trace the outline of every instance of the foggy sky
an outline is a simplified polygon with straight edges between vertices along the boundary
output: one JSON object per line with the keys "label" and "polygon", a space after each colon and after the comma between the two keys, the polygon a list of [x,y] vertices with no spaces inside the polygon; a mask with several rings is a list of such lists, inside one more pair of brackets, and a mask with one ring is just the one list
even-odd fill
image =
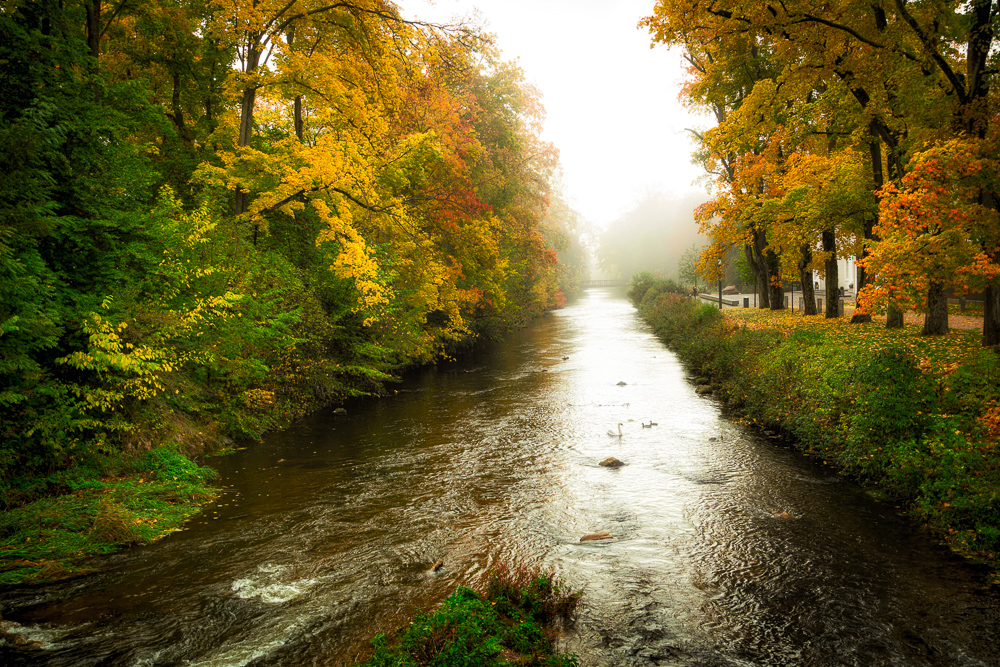
{"label": "foggy sky", "polygon": [[447,22],[457,16],[470,16],[476,12],[488,31],[495,33],[506,60],[517,60],[525,72],[526,80],[541,91],[547,115],[543,137],[560,149],[565,192],[571,205],[587,220],[601,229],[630,209],[650,190],[682,195],[705,190],[692,182],[703,173],[689,161],[693,146],[684,127],[706,127],[707,121],[691,117],[677,100],[678,86],[683,75],[679,55],[660,47],[651,50],[648,34],[636,27],[639,20],[652,11],[653,0],[436,0],[397,0],[404,14],[429,21]]}

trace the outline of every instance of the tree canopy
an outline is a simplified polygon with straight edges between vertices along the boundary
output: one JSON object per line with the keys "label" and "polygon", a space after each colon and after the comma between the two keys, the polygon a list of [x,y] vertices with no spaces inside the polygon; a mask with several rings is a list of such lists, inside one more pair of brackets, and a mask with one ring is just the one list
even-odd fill
{"label": "tree canopy", "polygon": [[902,0],[834,3],[661,0],[641,24],[649,29],[653,42],[681,48],[690,74],[683,95],[691,105],[713,112],[717,125],[697,135],[702,147],[698,157],[716,180],[716,200],[700,211],[703,228],[713,239],[702,260],[709,263],[728,248],[741,246],[759,278],[776,287],[793,269],[835,272],[834,257],[859,256],[859,313],[915,308],[927,312],[925,334],[947,332],[946,289],[958,295],[982,291],[985,300],[984,345],[1000,344],[1000,240],[997,236],[996,85],[1000,52],[993,46],[1000,8],[992,1],[919,3]]}
{"label": "tree canopy", "polygon": [[572,212],[554,189],[558,152],[538,137],[544,116],[540,98],[515,64],[502,61],[491,37],[472,25],[436,26],[404,20],[396,6],[383,0],[249,2],[187,0],[13,0],[0,4],[0,262],[0,479],[78,464],[101,452],[141,450],[156,442],[195,448],[215,437],[255,435],[333,397],[373,391],[405,365],[433,361],[482,334],[500,333],[557,304],[584,269]]}

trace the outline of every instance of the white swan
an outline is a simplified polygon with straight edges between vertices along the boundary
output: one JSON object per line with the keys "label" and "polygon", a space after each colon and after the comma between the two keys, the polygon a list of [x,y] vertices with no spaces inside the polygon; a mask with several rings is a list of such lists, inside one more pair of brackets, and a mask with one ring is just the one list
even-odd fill
{"label": "white swan", "polygon": [[608,432],[608,436],[615,437],[622,437],[623,433],[622,435],[621,426],[623,425],[620,421],[617,425],[618,427],[618,431],[616,434],[614,431],[610,430]]}

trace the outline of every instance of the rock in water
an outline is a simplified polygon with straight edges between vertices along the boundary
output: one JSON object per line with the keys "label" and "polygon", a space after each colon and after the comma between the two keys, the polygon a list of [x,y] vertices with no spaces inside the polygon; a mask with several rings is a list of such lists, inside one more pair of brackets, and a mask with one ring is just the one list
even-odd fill
{"label": "rock in water", "polygon": [[701,385],[696,388],[696,393],[700,395],[704,395],[713,393],[713,388],[708,385]]}
{"label": "rock in water", "polygon": [[439,559],[433,564],[429,570],[432,573],[437,572],[443,568],[444,564],[443,560]]}
{"label": "rock in water", "polygon": [[580,538],[580,542],[592,541],[610,539],[613,537],[608,533],[603,531],[587,534]]}
{"label": "rock in water", "polygon": [[626,383],[623,381],[621,381],[617,383],[617,386],[626,386]]}
{"label": "rock in water", "polygon": [[614,457],[608,457],[600,462],[599,465],[605,467],[619,467],[624,465],[623,462]]}

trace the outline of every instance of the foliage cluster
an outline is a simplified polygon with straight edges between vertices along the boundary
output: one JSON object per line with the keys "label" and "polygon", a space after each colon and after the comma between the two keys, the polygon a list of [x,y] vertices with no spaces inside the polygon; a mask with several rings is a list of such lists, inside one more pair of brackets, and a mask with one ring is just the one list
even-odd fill
{"label": "foliage cluster", "polygon": [[232,438],[256,437],[326,402],[379,391],[406,365],[431,362],[480,336],[500,333],[561,302],[583,268],[571,212],[554,189],[557,152],[538,138],[544,110],[517,67],[501,60],[491,38],[472,25],[437,27],[407,20],[386,0],[262,3],[147,0],[108,3],[15,0],[0,5],[0,313],[0,508],[10,510],[64,488],[48,481],[68,470],[100,470],[108,459],[137,459],[157,447],[192,455]]}
{"label": "foliage cluster", "polygon": [[687,289],[669,278],[660,278],[649,272],[644,271],[633,275],[629,282],[626,293],[626,297],[635,304],[639,304],[645,301],[654,299],[661,294],[669,293],[680,294],[687,294]]}
{"label": "foliage cluster", "polygon": [[1000,4],[995,0],[945,0],[929,3],[847,1],[823,4],[802,0],[763,4],[747,0],[658,0],[651,14],[642,21],[654,42],[681,48],[689,69],[682,96],[691,107],[714,116],[714,126],[695,133],[699,146],[696,156],[715,190],[715,198],[696,210],[696,218],[712,243],[701,253],[700,274],[706,278],[730,249],[742,251],[759,284],[771,288],[763,293],[761,307],[782,309],[781,284],[798,279],[809,293],[816,272],[827,280],[827,317],[837,317],[833,303],[839,284],[837,258],[858,258],[859,322],[886,311],[890,326],[902,326],[900,311],[912,308],[927,313],[924,333],[938,335],[948,332],[946,291],[984,294],[983,344],[1000,345],[1000,129],[997,123]]}
{"label": "foliage cluster", "polygon": [[420,613],[408,627],[400,630],[392,640],[382,633],[372,641],[374,655],[360,665],[367,667],[402,667],[430,665],[444,667],[485,667],[511,665],[532,665],[540,667],[573,667],[579,663],[575,655],[553,653],[553,622],[570,617],[579,602],[580,592],[570,592],[549,573],[518,566],[500,565],[491,571],[485,589],[480,592],[461,586],[432,613]]}
{"label": "foliage cluster", "polygon": [[739,310],[723,311],[669,293],[641,304],[639,310],[656,331],[691,367],[710,377],[721,395],[756,425],[788,434],[803,450],[834,464],[864,484],[908,505],[913,514],[938,531],[956,551],[998,567],[1000,563],[1000,361],[994,352],[982,349],[972,332],[952,332],[941,338],[922,337],[913,326],[893,331],[871,323],[860,325],[788,312]]}

